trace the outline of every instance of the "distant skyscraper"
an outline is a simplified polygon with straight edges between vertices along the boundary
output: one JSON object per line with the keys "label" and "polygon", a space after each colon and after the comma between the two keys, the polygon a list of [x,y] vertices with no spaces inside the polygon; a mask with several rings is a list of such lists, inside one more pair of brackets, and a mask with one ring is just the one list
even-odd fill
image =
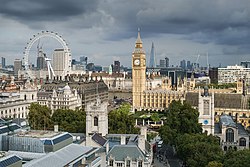
{"label": "distant skyscraper", "polygon": [[161,59],[159,63],[160,63],[159,66],[160,67],[166,67],[166,63],[165,59]]}
{"label": "distant skyscraper", "polygon": [[83,64],[81,65],[85,65],[86,67],[88,58],[89,57],[83,56],[80,57],[80,62]]}
{"label": "distant skyscraper", "polygon": [[187,61],[187,69],[189,69],[190,71],[191,67],[191,62],[189,61]]}
{"label": "distant skyscraper", "polygon": [[119,74],[120,70],[120,61],[114,61],[113,72],[116,72],[114,73],[118,72]]}
{"label": "distant skyscraper", "polygon": [[169,58],[167,57],[165,57],[165,61],[166,65],[165,67],[169,67]]}
{"label": "distant skyscraper", "polygon": [[151,52],[150,56],[150,60],[149,64],[150,62],[149,67],[152,68],[156,67],[155,60],[155,54],[154,43],[152,42]]}
{"label": "distant skyscraper", "polygon": [[17,77],[18,77],[18,71],[22,69],[22,61],[19,59],[15,59],[14,62],[14,76]]}
{"label": "distant skyscraper", "polygon": [[241,63],[241,67],[242,66],[245,68],[250,68],[250,61],[242,61]]}
{"label": "distant skyscraper", "polygon": [[181,61],[180,62],[180,67],[185,70],[186,68],[186,62],[187,61],[183,60]]}
{"label": "distant skyscraper", "polygon": [[5,68],[6,66],[6,61],[4,57],[2,57],[1,60],[2,68]]}
{"label": "distant skyscraper", "polygon": [[37,68],[38,70],[45,69],[46,69],[46,63],[45,59],[46,55],[47,54],[43,53],[42,49],[39,49],[38,53],[37,62]]}

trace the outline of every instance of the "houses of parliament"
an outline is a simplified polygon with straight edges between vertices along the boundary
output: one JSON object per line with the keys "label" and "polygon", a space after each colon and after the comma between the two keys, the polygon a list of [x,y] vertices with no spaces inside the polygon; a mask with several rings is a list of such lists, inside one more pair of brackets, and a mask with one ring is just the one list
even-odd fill
{"label": "houses of parliament", "polygon": [[146,55],[144,50],[143,49],[143,44],[140,36],[140,32],[138,30],[138,36],[136,41],[135,48],[132,54],[132,80],[133,84],[132,88],[133,106],[133,110],[136,111],[149,110],[153,110],[160,111],[167,107],[174,100],[178,100],[182,101],[185,100],[185,87],[183,82],[179,80],[177,84],[177,89],[173,90],[171,86],[171,82],[169,77],[162,78],[162,82],[155,87],[148,85],[151,82],[147,82],[146,69]]}

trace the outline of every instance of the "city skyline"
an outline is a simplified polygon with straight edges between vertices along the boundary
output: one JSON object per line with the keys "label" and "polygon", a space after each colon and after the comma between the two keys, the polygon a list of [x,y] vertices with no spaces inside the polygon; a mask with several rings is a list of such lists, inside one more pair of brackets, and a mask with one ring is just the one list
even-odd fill
{"label": "city skyline", "polygon": [[[115,60],[119,60],[123,65],[131,67],[131,56],[137,35],[137,28],[141,27],[141,36],[148,61],[149,60],[151,45],[154,41],[156,56],[156,63],[159,64],[159,60],[168,57],[170,60],[170,64],[178,65],[181,60],[189,60],[194,63],[198,54],[204,55],[209,54],[209,63],[213,66],[218,66],[221,62],[223,66],[237,64],[248,59],[250,51],[249,46],[250,38],[250,9],[247,8],[250,4],[247,0],[233,1],[232,0],[208,1],[189,0],[187,1],[167,1],[163,0],[151,1],[125,1],[121,0],[117,1],[107,0],[96,1],[90,0],[82,2],[83,1],[31,1],[27,0],[21,1],[4,1],[0,8],[1,33],[0,38],[1,47],[0,52],[0,57],[6,57],[6,64],[12,64],[15,58],[22,59],[24,49],[32,36],[43,30],[55,31],[62,35],[69,44],[73,58],[78,60],[81,55],[89,57],[89,62],[106,66],[112,64]],[[200,56],[201,65],[205,65],[206,59]],[[52,51],[54,48],[50,48],[45,42],[44,47]]]}

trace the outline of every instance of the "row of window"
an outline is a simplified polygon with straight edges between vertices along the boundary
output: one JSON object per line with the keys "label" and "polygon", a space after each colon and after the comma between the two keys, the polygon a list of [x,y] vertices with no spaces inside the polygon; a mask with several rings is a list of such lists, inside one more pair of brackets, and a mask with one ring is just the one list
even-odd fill
{"label": "row of window", "polygon": [[[131,167],[131,160],[126,160],[125,166],[124,163],[118,162],[116,163],[116,167]],[[114,167],[115,163],[114,164],[114,160],[109,160],[109,167]],[[137,163],[137,167],[142,167],[143,165],[143,163],[140,159]]]}

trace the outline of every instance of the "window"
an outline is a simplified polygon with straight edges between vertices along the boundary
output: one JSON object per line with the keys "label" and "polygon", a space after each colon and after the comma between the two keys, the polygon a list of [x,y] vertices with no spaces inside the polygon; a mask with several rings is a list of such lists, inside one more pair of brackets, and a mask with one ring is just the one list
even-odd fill
{"label": "window", "polygon": [[209,115],[209,100],[204,100],[203,103],[204,107],[203,105],[204,108],[203,115]]}
{"label": "window", "polygon": [[142,167],[142,161],[140,161],[142,160],[138,161],[138,167]]}
{"label": "window", "polygon": [[240,138],[239,146],[246,146],[246,139],[244,138]]}
{"label": "window", "polygon": [[226,130],[226,142],[234,142],[234,133],[233,129],[230,128]]}
{"label": "window", "polygon": [[130,160],[127,160],[126,163],[126,167],[130,167]]}
{"label": "window", "polygon": [[114,160],[109,160],[109,166],[112,167],[113,167]]}
{"label": "window", "polygon": [[98,126],[98,117],[94,117],[94,126]]}
{"label": "window", "polygon": [[121,163],[117,163],[117,167],[122,167],[123,164]]}

